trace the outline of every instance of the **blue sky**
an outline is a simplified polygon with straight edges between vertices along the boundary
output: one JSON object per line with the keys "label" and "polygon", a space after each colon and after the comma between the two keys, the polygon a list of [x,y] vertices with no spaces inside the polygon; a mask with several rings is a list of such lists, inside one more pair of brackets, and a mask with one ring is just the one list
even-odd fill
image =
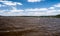
{"label": "blue sky", "polygon": [[7,16],[44,16],[55,15],[60,14],[60,0],[0,0],[0,15]]}

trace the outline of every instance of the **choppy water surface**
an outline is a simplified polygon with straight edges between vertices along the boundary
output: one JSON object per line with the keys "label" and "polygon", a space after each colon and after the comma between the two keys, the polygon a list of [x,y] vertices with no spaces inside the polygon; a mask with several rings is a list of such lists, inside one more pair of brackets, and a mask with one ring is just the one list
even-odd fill
{"label": "choppy water surface", "polygon": [[[33,17],[0,17],[0,32],[4,33],[2,32],[6,33],[4,32],[17,32],[19,34],[16,36],[60,36],[59,32],[60,34],[60,18],[41,18],[37,17],[39,18]],[[17,35],[15,34],[17,33],[13,34],[13,36]],[[11,35],[12,36],[10,33],[8,36]],[[57,33],[58,33],[58,34],[57,35]],[[21,34],[23,35],[20,35]]]}

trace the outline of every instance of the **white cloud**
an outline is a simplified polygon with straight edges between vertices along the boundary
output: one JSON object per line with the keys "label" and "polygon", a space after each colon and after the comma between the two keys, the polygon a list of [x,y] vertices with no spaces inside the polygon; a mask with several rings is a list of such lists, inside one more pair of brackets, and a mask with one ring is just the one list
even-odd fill
{"label": "white cloud", "polygon": [[40,11],[47,11],[49,9],[47,8],[40,8]]}
{"label": "white cloud", "polygon": [[6,1],[0,1],[1,2],[6,5],[13,6],[19,5],[23,5],[23,4],[18,2]]}
{"label": "white cloud", "polygon": [[6,12],[7,14],[18,13],[25,11],[21,9],[17,9],[14,7],[13,6],[11,10],[1,10],[2,12]]}
{"label": "white cloud", "polygon": [[[17,10],[18,9],[14,10],[15,9],[11,10],[8,10],[10,11],[4,10],[0,10],[0,15],[7,16],[20,16],[24,14],[21,12],[25,11],[21,9]],[[6,11],[7,11],[7,12],[6,13]]]}
{"label": "white cloud", "polygon": [[47,13],[47,15],[56,15],[54,13],[58,11],[54,10],[49,10],[45,13]]}
{"label": "white cloud", "polygon": [[35,12],[46,11],[49,9],[45,8],[36,8],[34,9],[30,8],[32,9],[25,9],[25,12]]}
{"label": "white cloud", "polygon": [[25,12],[33,11],[31,12],[37,11],[41,11],[37,8],[34,9],[30,8],[32,9],[25,9]]}
{"label": "white cloud", "polygon": [[26,15],[31,16],[40,16],[44,15],[44,13],[40,12],[30,12]]}
{"label": "white cloud", "polygon": [[60,7],[60,3],[59,3],[55,5],[53,6],[55,7]]}
{"label": "white cloud", "polygon": [[23,5],[23,4],[18,2],[17,4],[19,5]]}
{"label": "white cloud", "polygon": [[[19,5],[23,5],[23,4],[19,2],[15,2],[4,0],[0,0],[0,2],[1,2],[5,5],[0,4],[0,7],[4,6],[5,8],[6,6],[6,5],[12,8],[11,10],[0,10],[0,15],[9,16],[11,15],[12,16],[16,15],[14,16],[19,15],[21,15],[18,13],[25,11],[21,9],[16,9],[18,8],[15,6]],[[17,13],[19,14],[16,14]]]}
{"label": "white cloud", "polygon": [[5,5],[0,4],[0,7],[4,6],[5,8],[6,6],[6,5],[12,8],[12,10],[17,11],[18,13],[19,9],[18,11],[16,6],[19,5],[24,5],[22,3],[16,2],[9,1],[5,0],[0,0],[0,2],[1,2]]}
{"label": "white cloud", "polygon": [[[26,10],[19,9],[19,10],[14,7],[13,9],[7,12],[3,10],[2,13],[3,11],[4,15],[15,16],[43,16],[50,15],[54,15],[59,14],[59,12],[60,10],[51,9],[51,10],[47,8],[38,8],[32,9],[34,8],[28,9],[24,9]],[[7,13],[4,13],[5,12]],[[57,13],[56,14],[56,12],[57,12]]]}
{"label": "white cloud", "polygon": [[29,9],[26,9],[23,11],[28,12],[27,15],[38,16],[42,16],[51,15],[55,15],[60,14],[60,11],[59,13],[60,10],[57,10],[56,11],[55,7],[51,7],[47,8],[39,8],[31,9],[33,8]]}
{"label": "white cloud", "polygon": [[43,0],[28,0],[28,2],[41,2]]}
{"label": "white cloud", "polygon": [[50,7],[47,9],[55,9],[55,7]]}
{"label": "white cloud", "polygon": [[[5,10],[1,11],[3,10],[0,11],[5,15],[12,16],[42,16],[55,15],[60,14],[60,10],[51,9],[53,10],[51,10],[47,8],[47,10],[40,10],[43,8],[39,8],[35,9],[37,8],[31,10],[30,8],[30,10],[28,9],[23,10],[21,9],[17,10],[19,9],[14,9],[13,7],[13,9],[7,12],[5,11],[7,10],[3,11]],[[5,12],[7,13],[4,13]]]}
{"label": "white cloud", "polygon": [[19,9],[20,10],[16,9],[10,10],[11,13],[16,13],[14,12],[20,13],[18,12],[23,12],[25,10]]}

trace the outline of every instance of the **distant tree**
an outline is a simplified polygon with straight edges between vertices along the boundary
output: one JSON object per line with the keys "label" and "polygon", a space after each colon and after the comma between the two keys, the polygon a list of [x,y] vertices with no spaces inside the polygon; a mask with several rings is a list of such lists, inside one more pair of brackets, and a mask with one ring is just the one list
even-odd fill
{"label": "distant tree", "polygon": [[56,17],[60,17],[60,13],[59,15],[56,15]]}

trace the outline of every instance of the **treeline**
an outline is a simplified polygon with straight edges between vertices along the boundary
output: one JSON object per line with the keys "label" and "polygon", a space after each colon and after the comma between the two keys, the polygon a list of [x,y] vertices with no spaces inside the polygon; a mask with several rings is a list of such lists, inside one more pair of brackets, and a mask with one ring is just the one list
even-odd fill
{"label": "treeline", "polygon": [[55,16],[60,18],[60,14],[58,15]]}
{"label": "treeline", "polygon": [[51,16],[1,16],[0,14],[0,17],[53,17],[60,18],[60,13],[59,15]]}

